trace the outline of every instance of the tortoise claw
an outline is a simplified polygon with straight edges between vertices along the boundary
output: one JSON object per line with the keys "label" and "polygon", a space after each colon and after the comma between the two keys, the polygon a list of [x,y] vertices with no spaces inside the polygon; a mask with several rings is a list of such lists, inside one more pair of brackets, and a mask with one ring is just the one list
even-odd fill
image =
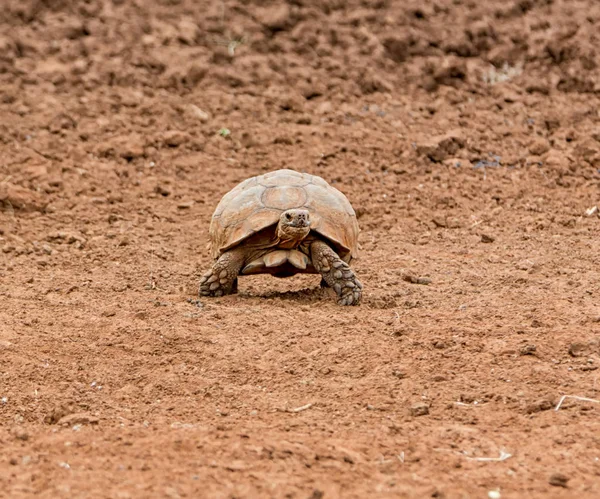
{"label": "tortoise claw", "polygon": [[335,252],[334,250],[323,241],[315,241],[311,246],[311,255],[314,267],[321,273],[323,281],[334,290],[338,296],[337,303],[344,306],[357,305],[360,303],[362,292],[362,284],[358,279],[347,263],[342,260]]}

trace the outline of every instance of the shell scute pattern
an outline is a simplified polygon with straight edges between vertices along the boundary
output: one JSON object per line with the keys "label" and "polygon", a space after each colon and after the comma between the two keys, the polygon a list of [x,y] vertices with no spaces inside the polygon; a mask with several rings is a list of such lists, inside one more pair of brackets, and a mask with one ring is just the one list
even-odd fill
{"label": "shell scute pattern", "polygon": [[287,169],[283,169],[247,179],[239,184],[223,196],[214,213],[210,228],[210,244],[212,256],[216,259],[225,251],[241,243],[247,238],[257,232],[277,223],[282,212],[292,208],[305,208],[309,210],[312,224],[311,229],[335,243],[342,258],[357,257],[358,235],[359,231],[355,213],[346,196],[319,177]]}

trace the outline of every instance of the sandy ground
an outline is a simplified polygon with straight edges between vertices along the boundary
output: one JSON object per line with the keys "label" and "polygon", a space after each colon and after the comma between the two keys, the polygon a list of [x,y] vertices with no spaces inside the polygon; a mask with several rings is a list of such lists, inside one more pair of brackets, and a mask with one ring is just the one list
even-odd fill
{"label": "sandy ground", "polygon": [[[0,14],[0,497],[220,497],[333,498],[338,497],[537,498],[600,497],[600,218],[593,208],[600,205],[600,5],[597,1],[326,0],[262,1],[120,0],[5,0]],[[197,301],[198,279],[211,263],[206,247],[210,218],[221,196],[244,178],[284,167],[320,175],[347,195],[359,216],[361,256],[354,267],[365,287],[361,307],[339,307],[316,276],[240,278],[239,295]]]}

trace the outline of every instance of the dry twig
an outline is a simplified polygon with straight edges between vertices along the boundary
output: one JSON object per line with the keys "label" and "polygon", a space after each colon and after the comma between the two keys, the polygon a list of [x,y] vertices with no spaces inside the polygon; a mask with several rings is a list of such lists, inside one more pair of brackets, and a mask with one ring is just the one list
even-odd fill
{"label": "dry twig", "polygon": [[298,413],[304,411],[308,409],[313,406],[312,402],[307,404],[296,408],[292,408],[276,409],[282,412],[294,413]]}
{"label": "dry twig", "polygon": [[512,456],[511,454],[503,450],[500,451],[500,456],[498,457],[473,457],[467,456],[464,452],[462,453],[467,459],[482,462],[500,462],[504,461]]}
{"label": "dry twig", "polygon": [[558,411],[563,403],[565,399],[570,398],[576,399],[581,401],[585,401],[595,403],[600,403],[600,400],[583,397],[572,395],[563,395],[555,408],[555,411]]}

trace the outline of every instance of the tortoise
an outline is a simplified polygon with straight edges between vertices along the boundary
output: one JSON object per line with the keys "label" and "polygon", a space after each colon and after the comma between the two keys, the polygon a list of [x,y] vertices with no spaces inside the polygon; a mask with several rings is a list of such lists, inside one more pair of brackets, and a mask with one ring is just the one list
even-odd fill
{"label": "tortoise", "polygon": [[239,275],[268,274],[281,278],[289,277],[298,273],[321,274],[321,287],[331,287],[337,295],[337,303],[341,305],[359,305],[363,286],[349,265],[358,255],[358,240],[359,228],[355,212],[345,195],[318,176],[287,169],[282,169],[246,179],[225,194],[216,208],[210,223],[208,247],[214,264],[200,279],[199,296],[221,296],[237,292],[237,281]]}

